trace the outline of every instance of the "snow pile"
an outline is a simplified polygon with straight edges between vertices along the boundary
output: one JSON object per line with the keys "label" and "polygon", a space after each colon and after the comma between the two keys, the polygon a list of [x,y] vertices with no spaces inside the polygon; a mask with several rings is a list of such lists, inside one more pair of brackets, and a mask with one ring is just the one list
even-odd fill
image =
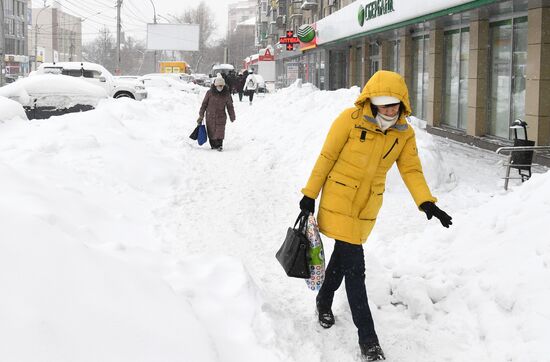
{"label": "snow pile", "polygon": [[[287,278],[274,257],[287,229],[297,216],[301,189],[309,176],[333,119],[359,96],[360,88],[320,91],[309,84],[296,84],[273,94],[256,96],[252,105],[235,97],[236,123],[228,122],[223,153],[211,151],[207,143],[201,147],[187,137],[193,129],[206,88],[198,94],[157,88],[145,101],[104,99],[94,111],[57,116],[44,121],[0,123],[0,185],[4,191],[0,203],[0,333],[2,361],[256,361],[260,355],[264,361],[358,361],[357,339],[343,287],[336,295],[333,307],[337,325],[326,331],[316,323],[313,294],[301,280]],[[412,119],[426,176],[440,207],[452,215],[454,224],[448,230],[418,211],[394,167],[389,173],[383,208],[374,231],[366,245],[367,287],[378,334],[389,361],[461,361],[474,359],[482,361],[545,361],[550,354],[545,307],[550,302],[549,277],[550,249],[544,237],[550,213],[550,174],[536,175],[521,187],[514,183],[511,192],[501,191],[501,159],[496,155],[428,135],[422,128],[422,120]],[[327,255],[331,253],[332,241],[323,237]]]}
{"label": "snow pile", "polygon": [[0,96],[0,108],[2,111],[0,115],[0,122],[8,120],[15,119],[27,120],[27,118],[24,110],[20,103],[2,96]]}

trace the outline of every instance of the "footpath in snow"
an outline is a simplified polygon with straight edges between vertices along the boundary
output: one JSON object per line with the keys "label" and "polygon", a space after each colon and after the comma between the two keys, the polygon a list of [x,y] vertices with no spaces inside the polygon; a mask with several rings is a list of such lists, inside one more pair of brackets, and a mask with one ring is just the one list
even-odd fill
{"label": "footpath in snow", "polygon": [[[359,95],[359,88],[319,91],[307,84],[256,98],[252,106],[235,98],[237,121],[228,125],[222,154],[189,140],[203,95],[153,90],[145,102],[107,99],[93,111],[27,122],[11,103],[0,100],[9,110],[0,117],[0,321],[0,361],[119,362],[255,361],[344,362],[360,361],[356,334],[343,288],[337,293],[333,307],[337,325],[326,331],[317,324],[314,312],[315,293],[308,290],[302,280],[286,278],[274,255],[298,212],[299,191],[306,182],[333,119]],[[550,244],[546,234],[550,217],[550,173],[539,173],[523,185],[515,183],[507,193],[502,188],[503,157],[427,134],[421,121],[412,118],[426,177],[442,208],[454,218],[450,230],[418,211],[394,167],[388,176],[384,204],[374,231],[365,246],[368,292],[377,330],[388,361],[550,361],[550,311]],[[327,256],[332,252],[332,240],[323,237]]]}

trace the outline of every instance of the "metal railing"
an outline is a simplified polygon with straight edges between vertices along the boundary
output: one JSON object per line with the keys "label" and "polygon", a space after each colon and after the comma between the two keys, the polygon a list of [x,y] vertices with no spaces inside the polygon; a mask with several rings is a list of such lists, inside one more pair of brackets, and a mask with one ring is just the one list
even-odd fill
{"label": "metal railing", "polygon": [[[550,146],[508,146],[506,147],[501,147],[496,150],[496,154],[502,154],[505,152],[509,152],[508,162],[502,165],[506,167],[506,173],[504,185],[504,189],[507,190],[508,188],[508,184],[510,179],[520,179],[524,181],[530,177],[530,169],[533,163],[523,164],[513,163],[514,152],[529,152],[529,151],[534,153],[538,151],[550,151]],[[520,173],[520,177],[510,177],[510,170],[513,168],[517,168]],[[529,169],[529,175],[527,176],[521,173],[521,169]]]}

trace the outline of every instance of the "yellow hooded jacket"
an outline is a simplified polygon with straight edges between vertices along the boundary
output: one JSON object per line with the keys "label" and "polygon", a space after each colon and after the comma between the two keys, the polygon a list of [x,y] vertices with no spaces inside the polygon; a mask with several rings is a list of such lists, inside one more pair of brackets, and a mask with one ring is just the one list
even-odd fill
{"label": "yellow hooded jacket", "polygon": [[[328,237],[356,244],[363,244],[371,232],[382,204],[387,172],[395,162],[404,181],[417,206],[427,201],[436,202],[437,198],[433,197],[425,180],[418,155],[414,131],[405,119],[411,112],[407,87],[403,78],[398,73],[387,71],[378,71],[368,81],[355,103],[356,108],[350,108],[343,111],[333,123],[306,186],[302,189],[302,193],[315,200],[323,188],[318,215],[319,230]],[[390,96],[400,99],[405,107],[395,125],[383,132],[378,126],[371,109],[370,98],[376,96]]]}

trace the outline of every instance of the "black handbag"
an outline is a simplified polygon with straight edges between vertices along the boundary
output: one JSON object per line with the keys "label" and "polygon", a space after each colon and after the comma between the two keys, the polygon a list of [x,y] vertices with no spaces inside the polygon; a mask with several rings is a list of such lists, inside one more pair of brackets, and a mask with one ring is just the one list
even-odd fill
{"label": "black handbag", "polygon": [[197,126],[194,130],[190,135],[189,138],[191,138],[193,140],[197,140],[198,138],[199,131],[200,125],[197,125]]}
{"label": "black handbag", "polygon": [[[276,254],[277,259],[289,277],[301,278],[306,279],[310,278],[310,270],[308,260],[308,254],[309,242],[305,234],[306,224],[308,216],[306,212],[301,212],[292,228],[288,228],[285,240]],[[298,229],[295,227],[299,223]]]}

